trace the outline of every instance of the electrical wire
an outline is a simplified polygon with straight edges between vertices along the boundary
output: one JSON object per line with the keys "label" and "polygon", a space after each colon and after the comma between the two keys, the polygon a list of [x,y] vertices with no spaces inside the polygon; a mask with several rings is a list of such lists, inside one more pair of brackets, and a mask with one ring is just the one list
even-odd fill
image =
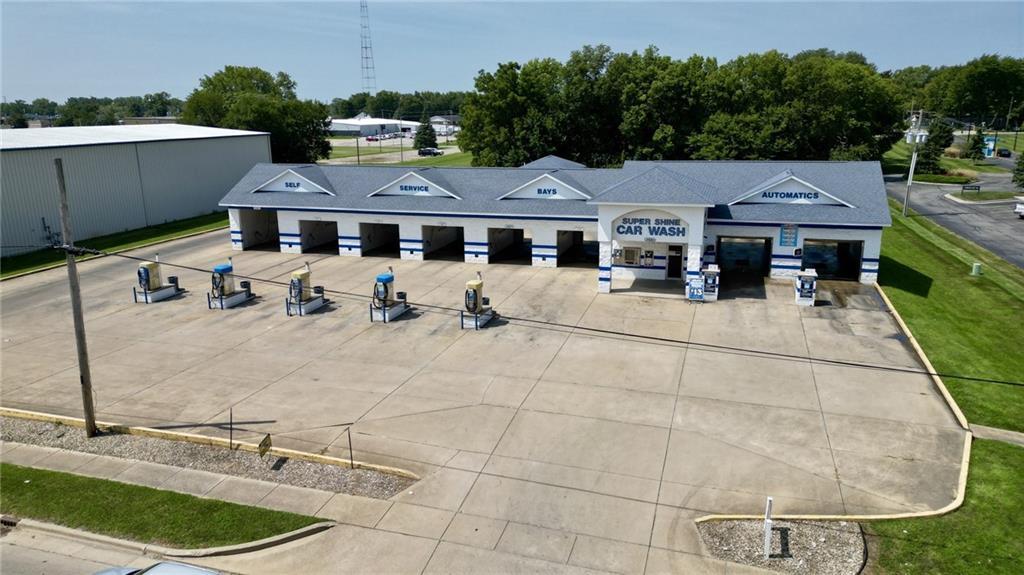
{"label": "electrical wire", "polygon": [[[832,365],[936,377],[1017,387],[1024,387],[1024,382],[951,373],[939,372],[896,366],[888,366],[852,361],[777,352],[641,334],[556,322],[526,317],[512,316],[498,313],[500,317],[506,321],[517,322],[556,328],[560,331],[570,330],[594,333],[617,338],[625,337],[675,346],[702,348],[721,352],[760,356],[770,358]],[[154,260],[121,253],[110,253],[84,247],[55,246],[79,255],[86,254],[115,256],[141,262],[150,262]],[[289,282],[249,276],[232,272],[230,275],[239,279],[283,287],[289,287]],[[446,306],[409,301],[407,303],[418,308],[458,314],[462,309]],[[213,270],[160,260],[161,265],[207,274],[212,274]],[[365,294],[323,288],[324,293],[334,295],[366,300],[373,297]]]}

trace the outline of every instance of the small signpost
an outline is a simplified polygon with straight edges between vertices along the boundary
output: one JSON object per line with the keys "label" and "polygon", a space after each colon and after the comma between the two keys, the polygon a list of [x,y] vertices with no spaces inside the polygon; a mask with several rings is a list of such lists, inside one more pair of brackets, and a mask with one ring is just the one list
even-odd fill
{"label": "small signpost", "polygon": [[970,191],[977,192],[981,192],[981,185],[977,184],[972,185],[964,185],[963,184],[961,194]]}
{"label": "small signpost", "polygon": [[258,446],[258,451],[261,458],[265,456],[267,452],[271,449],[272,443],[270,434],[266,434],[266,435],[261,441]]}
{"label": "small signpost", "polygon": [[770,556],[772,545],[772,506],[773,500],[771,496],[768,496],[766,503],[764,523],[764,558],[768,559]]}

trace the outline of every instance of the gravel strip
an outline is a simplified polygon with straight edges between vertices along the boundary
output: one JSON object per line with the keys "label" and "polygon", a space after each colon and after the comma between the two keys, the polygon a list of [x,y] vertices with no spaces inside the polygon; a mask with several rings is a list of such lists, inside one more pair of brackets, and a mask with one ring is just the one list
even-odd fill
{"label": "gravel strip", "polygon": [[367,469],[356,469],[273,456],[260,457],[256,453],[230,450],[226,448],[148,437],[108,433],[89,439],[81,428],[59,424],[5,417],[0,417],[0,436],[2,440],[162,464],[347,494],[384,499],[396,494],[415,482],[411,479]]}
{"label": "gravel strip", "polygon": [[[763,558],[763,521],[711,521],[698,524],[698,528],[707,549],[713,556],[729,561],[786,573],[805,575],[855,575],[861,571],[865,556],[864,540],[858,524],[853,522],[825,522],[785,521],[775,520],[773,524],[772,556],[768,559]],[[783,544],[788,552],[783,553]]]}

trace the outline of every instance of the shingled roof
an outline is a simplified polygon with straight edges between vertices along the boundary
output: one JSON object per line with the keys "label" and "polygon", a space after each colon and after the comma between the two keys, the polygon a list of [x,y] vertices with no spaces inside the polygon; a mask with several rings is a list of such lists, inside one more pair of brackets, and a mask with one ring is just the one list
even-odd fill
{"label": "shingled roof", "polygon": [[[626,162],[622,168],[591,169],[557,157],[541,158],[560,167],[531,167],[533,163],[517,168],[467,168],[288,164],[257,164],[222,198],[221,207],[358,212],[414,213],[490,216],[595,220],[600,203],[703,205],[712,206],[707,214],[710,221],[723,220],[751,222],[883,226],[891,225],[884,184],[878,162],[796,162],[738,161]],[[789,174],[856,208],[839,205],[743,203],[728,205],[746,192],[784,173]],[[590,196],[592,200],[499,199],[503,196],[546,173]],[[369,196],[375,191],[409,173],[415,173],[457,196]],[[249,193],[289,169],[330,190],[336,195],[280,192]]]}

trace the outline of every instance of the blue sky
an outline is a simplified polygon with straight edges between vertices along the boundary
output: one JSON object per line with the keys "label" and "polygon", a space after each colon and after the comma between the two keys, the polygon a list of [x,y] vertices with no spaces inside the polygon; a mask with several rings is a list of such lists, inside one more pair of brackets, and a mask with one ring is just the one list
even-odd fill
{"label": "blue sky", "polygon": [[[470,89],[478,69],[493,70],[498,62],[543,57],[563,58],[583,44],[605,43],[617,51],[640,50],[652,43],[672,57],[684,58],[696,52],[724,62],[740,54],[776,49],[791,53],[814,47],[861,51],[882,70],[918,64],[958,64],[986,52],[1024,56],[1024,2],[810,3],[755,2],[751,3],[618,2],[518,3],[490,2],[371,2],[370,9],[378,88],[402,91]],[[271,71],[286,70],[297,82],[300,97],[328,100],[360,90],[358,2],[186,2],[54,3],[1,1],[0,92],[8,100],[46,97],[60,101],[70,96],[121,96],[163,91],[185,98],[201,77],[229,64],[258,66]]]}

